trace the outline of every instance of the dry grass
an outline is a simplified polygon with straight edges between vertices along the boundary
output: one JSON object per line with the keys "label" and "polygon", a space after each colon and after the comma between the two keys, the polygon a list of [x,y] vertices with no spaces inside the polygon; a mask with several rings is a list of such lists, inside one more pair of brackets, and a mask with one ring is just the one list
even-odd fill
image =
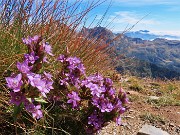
{"label": "dry grass", "polygon": [[[178,80],[165,80],[146,78],[139,78],[131,76],[132,77],[126,77],[126,81],[124,81],[123,80],[122,85],[126,90],[135,91],[139,93],[138,95],[130,95],[130,99],[132,99],[132,101],[139,101],[139,98],[137,98],[141,95],[146,95],[146,97],[143,102],[144,102],[148,103],[157,107],[164,106],[179,106],[180,104],[180,81]],[[160,97],[157,99],[152,99],[148,97],[150,96],[155,96]]]}
{"label": "dry grass", "polygon": [[[65,0],[44,0],[40,1],[32,0],[20,0],[14,1],[6,0],[2,0],[0,3],[0,49],[0,66],[1,64],[0,73],[0,93],[1,91],[0,100],[0,125],[7,123],[0,130],[3,134],[14,134],[20,132],[31,134],[43,134],[45,129],[49,132],[56,133],[56,132],[60,133],[67,132],[62,129],[54,127],[54,119],[48,114],[50,110],[53,106],[53,103],[45,109],[45,118],[37,122],[38,121],[33,120],[27,112],[22,112],[22,115],[19,116],[16,123],[13,122],[12,115],[13,109],[9,103],[9,91],[6,87],[5,77],[10,76],[12,72],[16,72],[17,70],[16,65],[17,61],[21,61],[24,54],[27,50],[25,45],[22,42],[22,38],[28,36],[39,35],[41,36],[52,45],[55,56],[54,58],[49,58],[50,66],[44,65],[47,70],[51,71],[55,76],[56,74],[55,69],[61,68],[60,66],[56,65],[55,61],[57,56],[60,54],[66,54],[70,56],[75,56],[80,57],[84,64],[86,68],[88,74],[95,72],[106,74],[113,69],[113,67],[108,53],[111,53],[111,48],[109,48],[110,41],[108,44],[102,41],[102,37],[97,39],[95,38],[89,38],[89,35],[85,35],[83,29],[83,25],[86,21],[86,17],[89,12],[103,2],[105,0],[95,1],[89,1],[89,4],[84,6],[84,8],[80,11],[78,10],[80,5],[82,4],[82,0],[76,0],[72,3]],[[9,129],[8,132],[3,129]]]}

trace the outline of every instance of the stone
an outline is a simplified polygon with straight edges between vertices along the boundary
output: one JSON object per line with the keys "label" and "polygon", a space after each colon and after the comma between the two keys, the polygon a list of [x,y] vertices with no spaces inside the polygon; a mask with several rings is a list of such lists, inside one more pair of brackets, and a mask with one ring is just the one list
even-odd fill
{"label": "stone", "polygon": [[124,118],[128,118],[133,119],[135,117],[128,115],[126,116],[124,116]]}
{"label": "stone", "polygon": [[173,123],[169,123],[169,126],[174,127],[175,125]]}
{"label": "stone", "polygon": [[156,96],[150,96],[148,97],[152,100],[158,100],[160,98]]}
{"label": "stone", "polygon": [[137,135],[170,135],[170,134],[164,131],[159,128],[157,128],[153,126],[145,124],[146,125],[143,125],[139,132],[138,131]]}
{"label": "stone", "polygon": [[121,126],[128,126],[128,123],[122,123]]}
{"label": "stone", "polygon": [[134,95],[140,95],[140,93],[135,91],[127,91],[127,94]]}

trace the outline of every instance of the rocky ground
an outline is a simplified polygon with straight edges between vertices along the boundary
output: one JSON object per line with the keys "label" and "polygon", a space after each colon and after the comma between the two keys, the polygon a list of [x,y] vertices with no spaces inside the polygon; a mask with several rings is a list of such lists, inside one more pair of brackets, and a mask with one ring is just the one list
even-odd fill
{"label": "rocky ground", "polygon": [[[163,131],[165,131],[171,135],[180,135],[180,108],[179,104],[174,104],[176,105],[170,104],[170,105],[163,103],[157,105],[155,101],[160,99],[156,96],[149,96],[149,94],[144,94],[140,92],[129,90],[127,92],[131,101],[129,106],[130,108],[122,117],[122,122],[121,126],[116,126],[116,124],[112,122],[107,126],[102,129],[98,134],[99,135],[135,135],[139,132],[143,125],[147,124],[159,128]],[[154,102],[146,102],[148,101],[152,101]],[[163,102],[165,101],[160,101]]]}
{"label": "rocky ground", "polygon": [[102,131],[100,131],[99,135],[136,135],[143,125],[147,124],[160,128],[165,131],[166,131],[171,135],[180,135],[180,107],[178,106],[170,106],[162,107],[158,108],[151,105],[146,104],[141,102],[132,102],[130,105],[130,109],[123,115],[122,124],[121,126],[116,126],[116,124],[114,123],[110,123],[108,126],[104,127]]}

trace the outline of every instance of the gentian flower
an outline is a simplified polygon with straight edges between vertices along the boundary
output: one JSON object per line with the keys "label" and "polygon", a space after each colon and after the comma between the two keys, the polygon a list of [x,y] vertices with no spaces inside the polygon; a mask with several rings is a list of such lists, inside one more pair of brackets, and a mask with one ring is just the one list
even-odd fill
{"label": "gentian flower", "polygon": [[36,43],[40,40],[40,36],[36,35],[33,37],[22,38],[23,43],[29,46],[32,46],[34,44],[38,44]]}
{"label": "gentian flower", "polygon": [[29,46],[33,45],[32,44],[32,38],[30,37],[26,38],[22,38],[23,43]]}
{"label": "gentian flower", "polygon": [[43,58],[43,62],[49,63],[48,58],[49,57],[44,56]]}
{"label": "gentian flower", "polygon": [[42,78],[41,80],[41,75],[39,74],[30,73],[28,74],[27,75],[27,76],[31,85],[34,87],[41,86],[43,83]]}
{"label": "gentian flower", "polygon": [[54,56],[52,53],[52,49],[50,45],[46,42],[43,43],[44,50],[46,53],[52,56]]}
{"label": "gentian flower", "polygon": [[35,43],[36,43],[42,38],[40,36],[36,35],[30,39]]}
{"label": "gentian flower", "polygon": [[128,99],[126,94],[125,91],[122,95],[122,103],[124,104],[128,104],[129,103],[129,99]]}
{"label": "gentian flower", "polygon": [[36,107],[35,105],[34,111],[32,113],[33,118],[39,119],[43,117],[42,111],[39,109],[41,109],[41,105],[37,105]]}
{"label": "gentian flower", "polygon": [[19,92],[23,83],[22,78],[22,74],[19,74],[15,77],[7,77],[5,78],[7,83],[7,85],[11,90],[12,88],[14,92]]}
{"label": "gentian flower", "polygon": [[102,101],[99,107],[102,113],[103,112],[111,112],[114,108],[115,107],[111,104],[113,103],[111,103],[106,100],[103,102]]}
{"label": "gentian flower", "polygon": [[27,100],[24,102],[25,108],[28,112],[33,113],[35,109],[35,105],[32,103],[31,103]]}
{"label": "gentian flower", "polygon": [[102,92],[100,88],[99,88],[97,84],[90,83],[85,86],[90,89],[91,93],[94,97],[95,94],[97,97],[100,97],[101,92]]}
{"label": "gentian flower", "polygon": [[36,54],[33,52],[30,54],[25,54],[24,56],[29,63],[34,64],[35,62],[39,57],[34,55]]}
{"label": "gentian flower", "polygon": [[118,127],[121,123],[121,117],[119,115],[116,119],[116,125],[118,125]]}
{"label": "gentian flower", "polygon": [[29,73],[32,68],[32,65],[30,68],[28,65],[28,61],[26,60],[22,63],[18,62],[17,64],[17,68],[18,68],[20,72],[25,73]]}
{"label": "gentian flower", "polygon": [[65,60],[69,62],[69,65],[73,67],[74,66],[81,63],[81,60],[79,58],[75,57],[69,57]]}
{"label": "gentian flower", "polygon": [[78,102],[80,101],[80,98],[76,92],[72,91],[72,94],[68,94],[69,101],[68,99],[67,103],[72,103],[73,104],[73,108],[77,107],[78,106],[77,103]]}
{"label": "gentian flower", "polygon": [[43,74],[44,72],[45,78],[46,78],[50,80],[52,80],[52,75],[50,73],[46,73],[44,70]]}
{"label": "gentian flower", "polygon": [[41,85],[37,86],[36,86],[44,97],[46,97],[46,93],[49,93],[50,90],[54,88],[52,86],[53,82],[51,81],[42,80],[41,83]]}
{"label": "gentian flower", "polygon": [[115,94],[115,89],[111,88],[108,90],[108,95],[110,96],[114,96]]}
{"label": "gentian flower", "polygon": [[97,113],[97,110],[93,110],[95,111],[88,117],[88,124],[92,126],[97,130],[99,130],[102,126],[103,123],[102,116],[101,114]]}
{"label": "gentian flower", "polygon": [[113,83],[113,81],[109,78],[105,78],[104,80],[104,84],[108,87],[112,87]]}
{"label": "gentian flower", "polygon": [[24,103],[25,107],[25,108],[28,112],[32,113],[33,118],[40,119],[42,117],[43,117],[42,111],[39,109],[41,109],[41,105],[39,105],[35,106],[34,104],[30,102],[26,99]]}
{"label": "gentian flower", "polygon": [[89,80],[87,81],[89,82],[93,82],[91,83],[98,84],[99,86],[103,86],[104,79],[103,78],[99,73],[91,75],[85,79]]}
{"label": "gentian flower", "polygon": [[60,56],[56,59],[59,61],[63,63],[66,59],[64,55],[60,54],[62,55],[58,55]]}
{"label": "gentian flower", "polygon": [[10,103],[12,103],[18,106],[23,102],[24,102],[26,98],[25,97],[21,92],[10,92],[11,98]]}

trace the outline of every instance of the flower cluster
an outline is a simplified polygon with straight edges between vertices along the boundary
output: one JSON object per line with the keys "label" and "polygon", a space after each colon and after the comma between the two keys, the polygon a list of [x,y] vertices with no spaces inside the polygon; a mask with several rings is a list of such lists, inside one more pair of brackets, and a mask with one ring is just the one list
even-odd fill
{"label": "flower cluster", "polygon": [[[72,104],[72,108],[76,109],[79,108],[83,108],[83,105],[80,103],[87,99],[90,104],[88,104],[91,115],[88,117],[87,122],[88,124],[86,128],[88,132],[94,132],[98,131],[102,127],[105,122],[109,121],[113,117],[118,125],[120,125],[121,119],[120,115],[126,111],[126,107],[125,107],[128,102],[128,98],[127,98],[125,93],[124,93],[121,88],[117,94],[117,90],[113,87],[113,81],[109,78],[105,78],[101,75],[98,73],[88,76],[86,76],[85,71],[85,69],[81,61],[76,57],[68,57],[64,55],[59,55],[58,59],[63,65],[63,69],[60,75],[61,75],[60,78],[59,83],[67,88],[70,92],[67,96],[67,102],[68,104]],[[110,115],[111,117],[107,117],[105,116]],[[88,93],[90,95],[88,95],[84,93]],[[92,113],[92,109],[93,107],[93,111]]]}
{"label": "flower cluster", "polygon": [[[97,111],[98,110],[94,110],[92,114],[88,117],[88,123],[89,125],[93,125],[93,127],[95,131],[100,129],[101,127],[102,129],[103,122],[104,124],[103,119],[103,114],[102,113]],[[87,133],[92,133],[93,131],[93,129],[88,128],[87,131]]]}
{"label": "flower cluster", "polygon": [[67,86],[70,85],[74,85],[78,90],[80,87],[81,82],[80,79],[83,74],[84,76],[85,74],[85,68],[80,59],[76,57],[67,57],[64,55],[60,55],[57,60],[61,62],[62,63],[63,63],[65,71],[64,69],[61,74],[60,84],[63,85]]}
{"label": "flower cluster", "polygon": [[[120,115],[125,112],[126,109],[125,106],[128,102],[128,98],[127,98],[125,93],[121,91],[123,90],[121,89],[120,88],[119,93],[116,93],[116,89],[114,88],[113,87],[113,83],[111,79],[109,78],[103,78],[100,74],[96,73],[98,74],[91,75],[84,80],[83,79],[82,83],[85,87],[89,89],[92,96],[91,101],[91,103],[96,110],[96,113],[98,113],[98,115],[95,117],[90,116],[88,119],[88,124],[89,124],[88,128],[91,128],[91,131],[95,130],[95,132],[100,129],[105,122],[109,121],[109,119],[105,117],[108,115],[115,117],[115,122],[116,120],[117,125],[120,125]],[[101,113],[101,118],[103,118],[104,122],[96,123],[90,122],[93,121],[99,121],[99,113],[100,115]],[[95,115],[93,111],[93,116]],[[95,118],[96,120],[94,120]],[[97,116],[97,119],[96,118]]]}
{"label": "flower cluster", "polygon": [[[63,106],[62,109],[68,113],[72,114],[78,112],[82,112],[81,118],[83,119],[83,123],[84,127],[88,133],[92,134],[96,132],[102,128],[105,124],[107,122],[114,119],[119,126],[121,123],[121,116],[127,109],[126,104],[128,103],[128,99],[125,92],[121,88],[118,92],[113,86],[113,81],[109,78],[104,77],[98,73],[87,76],[85,71],[85,67],[79,58],[65,55],[60,55],[56,60],[61,63],[62,67],[58,74],[53,79],[51,74],[41,70],[44,62],[48,63],[47,55],[53,56],[51,46],[46,42],[39,36],[35,36],[33,37],[23,38],[23,42],[28,48],[28,53],[24,55],[24,62],[17,62],[18,74],[13,74],[9,77],[6,77],[7,87],[11,89],[10,95],[11,97],[10,103],[11,103],[18,107],[24,105],[25,110],[32,114],[33,118],[39,119],[44,116],[41,107],[40,101],[36,100],[37,98],[52,99],[49,97],[54,97],[62,103],[59,107]],[[84,103],[88,103],[85,106]],[[50,90],[55,89],[52,91]]]}
{"label": "flower cluster", "polygon": [[44,72],[43,74],[37,74],[37,73],[40,69],[42,65],[43,61],[47,54],[52,55],[54,55],[52,53],[51,46],[47,43],[43,41],[42,41],[41,37],[36,35],[37,36],[25,38],[22,39],[24,44],[26,44],[28,48],[28,54],[24,54],[24,61],[22,62],[17,62],[17,67],[20,73],[16,75],[14,74],[10,77],[6,77],[7,87],[9,87],[12,91],[10,92],[11,98],[10,104],[11,103],[17,105],[15,106],[19,106],[23,103],[24,106],[27,111],[31,113],[33,117],[38,119],[42,117],[41,105],[35,105],[34,102],[34,98],[36,97],[31,97],[29,93],[35,93],[34,88],[36,88],[43,97],[46,97],[46,94],[50,92],[51,89],[53,89],[53,84],[52,75],[49,73]]}

